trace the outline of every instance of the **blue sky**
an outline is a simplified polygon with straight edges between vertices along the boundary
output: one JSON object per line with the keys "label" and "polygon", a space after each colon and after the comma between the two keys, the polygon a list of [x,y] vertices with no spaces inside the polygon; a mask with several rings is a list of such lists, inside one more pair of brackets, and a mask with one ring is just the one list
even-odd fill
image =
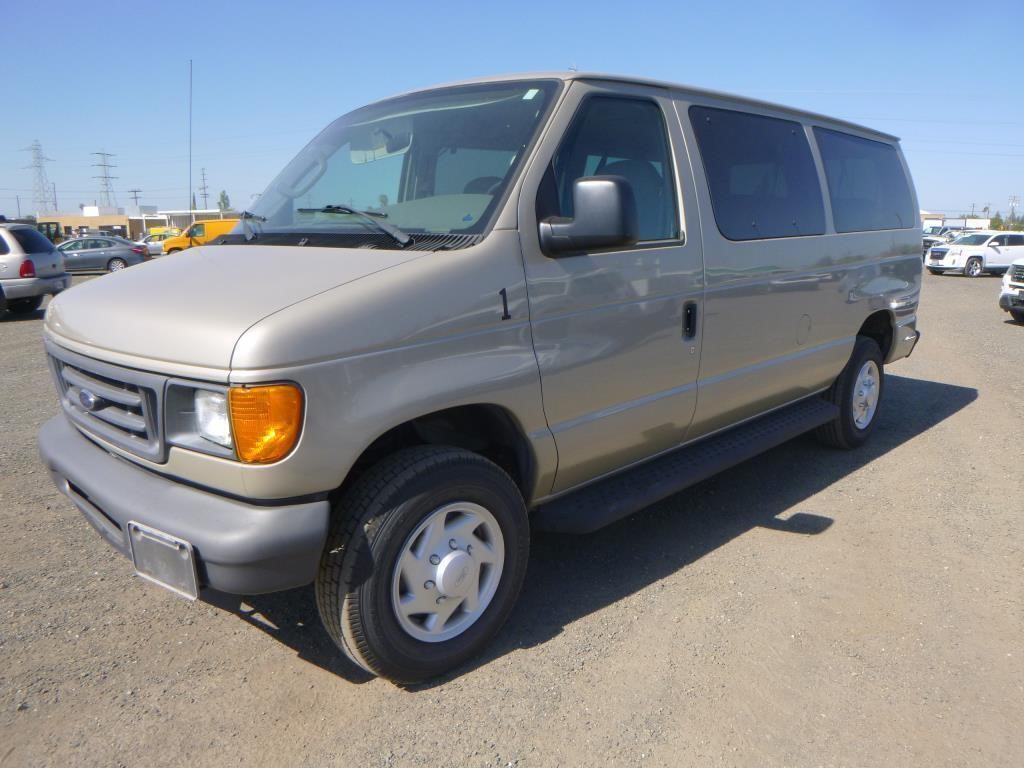
{"label": "blue sky", "polygon": [[29,146],[37,138],[52,161],[45,166],[63,211],[100,198],[92,152],[112,152],[118,204],[131,204],[130,188],[142,189],[141,203],[180,209],[188,204],[187,129],[188,60],[193,59],[193,187],[206,167],[211,207],[223,188],[236,206],[245,206],[301,147],[331,120],[354,107],[412,88],[488,74],[577,68],[675,81],[784,103],[865,124],[901,136],[923,208],[957,214],[987,205],[1006,214],[1011,193],[1024,197],[1024,102],[1018,96],[1022,73],[1020,50],[1009,33],[1020,21],[1020,3],[994,2],[972,9],[950,3],[904,4],[871,0],[852,3],[793,2],[741,3],[522,1],[515,3],[450,2],[328,3],[267,2],[155,4],[56,0],[41,7],[23,2],[6,8],[2,19],[5,111],[0,121],[0,212],[13,217],[19,194],[23,213],[33,209]]}

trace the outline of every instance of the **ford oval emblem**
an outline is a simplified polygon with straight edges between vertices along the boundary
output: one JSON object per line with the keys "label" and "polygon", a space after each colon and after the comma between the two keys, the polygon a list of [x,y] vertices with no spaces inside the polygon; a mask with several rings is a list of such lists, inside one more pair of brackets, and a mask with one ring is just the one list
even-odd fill
{"label": "ford oval emblem", "polygon": [[98,396],[86,389],[81,389],[79,392],[78,399],[82,407],[87,411],[93,411],[97,406],[99,402]]}

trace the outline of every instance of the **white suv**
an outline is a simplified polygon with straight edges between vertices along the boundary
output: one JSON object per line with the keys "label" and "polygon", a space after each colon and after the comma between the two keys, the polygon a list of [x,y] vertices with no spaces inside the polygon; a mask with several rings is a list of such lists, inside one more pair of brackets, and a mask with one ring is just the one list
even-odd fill
{"label": "white suv", "polygon": [[1001,232],[985,231],[962,236],[946,246],[937,246],[930,249],[926,258],[925,266],[933,275],[948,272],[960,272],[969,277],[977,277],[987,272],[1004,272],[1014,260],[1024,258],[1024,232]]}
{"label": "white suv", "polygon": [[1024,257],[1015,261],[1004,274],[999,301],[999,306],[1010,314],[1016,322],[1024,323]]}

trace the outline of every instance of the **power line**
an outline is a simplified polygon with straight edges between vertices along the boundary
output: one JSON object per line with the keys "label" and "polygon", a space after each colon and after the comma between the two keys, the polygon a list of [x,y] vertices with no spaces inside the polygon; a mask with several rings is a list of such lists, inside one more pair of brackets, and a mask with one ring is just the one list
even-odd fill
{"label": "power line", "polygon": [[109,162],[109,158],[116,156],[114,154],[102,151],[89,153],[100,158],[102,162],[92,163],[93,167],[101,168],[101,175],[92,177],[101,180],[101,193],[104,197],[106,206],[109,207],[116,205],[116,195],[113,189],[112,181],[118,177],[109,175],[109,169],[117,167]]}

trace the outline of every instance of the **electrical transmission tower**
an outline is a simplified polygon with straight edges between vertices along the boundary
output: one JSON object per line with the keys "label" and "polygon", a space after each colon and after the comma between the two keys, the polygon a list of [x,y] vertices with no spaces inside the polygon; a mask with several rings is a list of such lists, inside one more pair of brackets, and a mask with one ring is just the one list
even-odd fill
{"label": "electrical transmission tower", "polygon": [[34,170],[33,189],[33,201],[38,213],[52,209],[56,212],[56,205],[55,194],[51,200],[51,193],[52,187],[48,179],[45,167],[45,162],[52,162],[52,159],[45,156],[38,138],[31,146],[23,149],[32,153],[32,163],[26,167]]}
{"label": "electrical transmission tower", "polygon": [[198,189],[203,200],[203,208],[208,210],[208,189],[206,175],[206,169],[201,167],[201,184]]}
{"label": "electrical transmission tower", "polygon": [[100,158],[100,162],[93,164],[93,167],[97,167],[101,169],[101,175],[92,177],[101,180],[101,193],[104,198],[106,207],[110,207],[116,205],[116,195],[113,190],[112,181],[118,178],[110,175],[109,170],[118,166],[109,163],[109,159],[116,155],[102,151],[90,153]]}

